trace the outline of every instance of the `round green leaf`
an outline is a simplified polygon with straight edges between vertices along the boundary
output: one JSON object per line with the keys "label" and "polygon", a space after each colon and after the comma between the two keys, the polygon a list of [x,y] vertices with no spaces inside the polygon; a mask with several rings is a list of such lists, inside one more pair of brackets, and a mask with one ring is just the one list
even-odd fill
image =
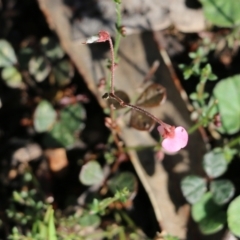
{"label": "round green leaf", "polygon": [[43,132],[48,131],[53,125],[56,119],[57,114],[52,106],[48,101],[44,100],[42,100],[38,105],[36,109],[35,108],[34,119],[34,126],[36,131],[40,133]]}
{"label": "round green leaf", "polygon": [[130,172],[123,172],[118,174],[109,180],[107,184],[108,184],[109,188],[114,195],[118,190],[120,191],[126,187],[131,193],[135,192],[137,187],[137,182],[136,178],[134,174]]}
{"label": "round green leaf", "polygon": [[217,204],[221,205],[226,203],[233,197],[235,190],[234,186],[231,181],[223,179],[224,180],[215,180],[210,183],[210,192],[211,190],[213,197],[213,199]]}
{"label": "round green leaf", "polygon": [[97,161],[91,161],[87,163],[82,167],[79,177],[80,181],[82,184],[90,186],[91,185],[97,184],[101,184],[102,183],[104,179],[104,175],[102,169],[100,165]]}
{"label": "round green leaf", "polygon": [[58,86],[64,86],[70,83],[72,78],[74,74],[74,70],[72,65],[69,60],[62,60],[55,65],[52,70],[52,75],[51,75],[54,80],[54,82],[56,82]]}
{"label": "round green leaf", "polygon": [[22,86],[23,86],[22,77],[19,71],[14,67],[10,66],[11,67],[7,67],[3,68],[1,75],[2,75],[2,79],[5,81],[6,85],[12,88],[18,88]]}
{"label": "round green leaf", "polygon": [[73,132],[68,129],[66,125],[61,122],[56,122],[58,123],[55,123],[52,129],[44,135],[43,142],[45,146],[50,147],[64,147],[66,148],[71,146],[76,142],[76,138],[74,136]]}
{"label": "round green leaf", "polygon": [[[240,96],[239,92],[240,86],[240,75],[236,75],[222,80],[216,85],[213,92],[215,97],[218,101],[218,108],[220,113],[222,124],[222,128],[220,129],[223,133],[232,134],[237,133],[240,129]],[[238,2],[239,6],[240,8],[240,2],[239,4]]]}
{"label": "round green leaf", "polygon": [[204,155],[203,163],[203,167],[205,171],[209,177],[214,178],[221,176],[227,169],[227,163],[222,152],[218,152],[212,151]]}
{"label": "round green leaf", "polygon": [[206,19],[213,23],[215,25],[222,27],[232,27],[240,24],[240,4],[238,0],[200,0],[203,6],[204,16],[205,14]]}
{"label": "round green leaf", "polygon": [[226,222],[226,213],[222,211],[222,212],[217,213],[204,219],[198,223],[199,227],[201,232],[206,235],[213,234],[223,229],[224,226]]}
{"label": "round green leaf", "polygon": [[82,105],[78,103],[67,106],[60,111],[60,121],[73,133],[78,130],[79,130],[83,129],[85,125],[83,121],[86,117],[86,112]]}
{"label": "round green leaf", "polygon": [[52,38],[47,37],[43,37],[40,42],[41,46],[41,47],[43,51],[49,59],[53,61],[59,59],[60,59],[64,56],[64,52],[56,40]]}
{"label": "round green leaf", "polygon": [[231,232],[238,237],[240,237],[240,196],[239,196],[233,200],[230,204],[227,211],[227,218],[228,226]]}
{"label": "round green leaf", "polygon": [[200,200],[202,196],[206,191],[206,183],[205,179],[197,176],[191,175],[193,176],[188,176],[184,178],[181,182],[181,189],[185,198],[186,198],[188,202],[192,204],[195,203]]}
{"label": "round green leaf", "polygon": [[1,39],[0,42],[0,67],[7,67],[13,65],[17,63],[17,59],[14,50],[10,44],[5,40]]}
{"label": "round green leaf", "polygon": [[29,71],[35,78],[37,82],[41,82],[46,79],[46,78],[49,74],[51,70],[51,68],[50,66],[44,58],[45,57],[39,56],[37,57],[32,57],[30,61],[29,62]]}
{"label": "round green leaf", "polygon": [[79,222],[80,226],[83,227],[91,226],[94,227],[98,227],[100,225],[101,221],[100,217],[98,215],[86,214],[82,216],[81,215]]}
{"label": "round green leaf", "polygon": [[193,218],[195,222],[199,222],[206,218],[216,214],[217,212],[221,211],[221,207],[214,202],[213,200],[212,193],[210,192],[206,192],[198,202],[192,205],[191,213]]}

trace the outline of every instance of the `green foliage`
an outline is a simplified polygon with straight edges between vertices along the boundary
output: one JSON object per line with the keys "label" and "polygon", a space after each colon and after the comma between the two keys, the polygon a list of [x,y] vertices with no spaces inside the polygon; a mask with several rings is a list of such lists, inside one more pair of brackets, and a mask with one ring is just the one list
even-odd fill
{"label": "green foliage", "polygon": [[221,132],[229,134],[233,134],[239,131],[240,129],[240,96],[239,92],[240,86],[240,75],[236,75],[225,79],[223,79],[215,86],[214,91],[214,95],[215,97],[218,101],[218,108],[220,113],[222,124]]}
{"label": "green foliage", "polygon": [[85,118],[86,114],[84,109],[82,105],[80,104],[75,104],[67,106],[61,110],[59,114],[59,118],[54,124],[52,128],[46,133],[45,134],[43,140],[44,145],[50,147],[64,147],[66,148],[71,146],[77,141],[77,137],[76,133],[84,128],[85,125],[83,121]]}
{"label": "green foliage", "polygon": [[185,177],[181,182],[181,189],[185,198],[186,198],[188,202],[192,204],[197,202],[201,199],[203,195],[206,191],[206,183],[205,179],[194,175],[192,175]]}
{"label": "green foliage", "polygon": [[192,210],[191,211],[193,219],[197,222],[202,233],[207,234],[212,234],[216,232],[217,232],[223,228],[226,221],[226,216],[225,212],[221,209],[221,207],[214,202],[212,195],[209,191],[203,195],[200,201],[199,201],[192,206]]}
{"label": "green foliage", "polygon": [[17,59],[14,50],[10,44],[5,40],[1,39],[0,42],[0,67],[9,67],[17,63]]}
{"label": "green foliage", "polygon": [[29,71],[35,78],[37,82],[41,82],[46,79],[46,78],[49,74],[51,70],[51,67],[47,60],[42,56],[33,56],[29,62]]}
{"label": "green foliage", "polygon": [[34,126],[36,131],[40,133],[47,131],[52,127],[55,122],[57,116],[56,112],[53,107],[48,101],[44,100],[42,100],[38,105],[35,110],[34,117]]}
{"label": "green foliage", "polygon": [[222,205],[228,202],[233,196],[235,192],[235,190],[234,186],[230,180],[223,179],[221,180],[215,180],[210,183],[210,190],[212,194],[214,202],[219,205]]}
{"label": "green foliage", "polygon": [[126,188],[132,193],[136,191],[137,184],[137,180],[134,174],[130,172],[124,172],[120,173],[111,178],[107,183],[109,187],[109,188],[114,195],[118,190],[122,190],[125,188]]}
{"label": "green foliage", "polygon": [[82,167],[79,177],[80,181],[82,184],[90,186],[96,184],[100,184],[103,182],[104,178],[104,174],[100,165],[97,161],[91,161],[87,163]]}
{"label": "green foliage", "polygon": [[15,67],[11,66],[3,68],[1,75],[3,80],[5,81],[6,85],[12,88],[18,88],[22,86],[23,86],[22,77],[20,73]]}
{"label": "green foliage", "polygon": [[52,61],[54,61],[63,58],[64,54],[65,54],[64,52],[58,43],[52,38],[47,37],[43,37],[40,42],[40,46],[42,50],[48,58]]}
{"label": "green foliage", "polygon": [[84,227],[90,226],[94,227],[98,227],[100,225],[101,221],[100,217],[97,215],[95,215],[87,213],[87,214],[84,215],[80,217],[79,222],[80,225]]}
{"label": "green foliage", "polygon": [[212,178],[216,178],[222,175],[227,169],[227,165],[228,165],[225,159],[223,152],[219,151],[213,151],[206,153],[204,156],[203,163],[203,167],[208,176]]}
{"label": "green foliage", "polygon": [[227,211],[227,218],[228,226],[231,232],[238,237],[240,237],[240,213],[240,196],[239,196],[233,200],[230,204]]}
{"label": "green foliage", "polygon": [[229,1],[221,0],[200,0],[203,6],[203,8],[204,14],[207,20],[208,20],[215,25],[221,27],[233,27],[240,24],[240,5],[238,0],[227,0]]}
{"label": "green foliage", "polygon": [[53,81],[59,86],[64,86],[70,83],[71,80],[73,76],[74,72],[73,66],[72,65],[69,60],[63,60],[54,65],[52,69],[51,80],[55,80]]}

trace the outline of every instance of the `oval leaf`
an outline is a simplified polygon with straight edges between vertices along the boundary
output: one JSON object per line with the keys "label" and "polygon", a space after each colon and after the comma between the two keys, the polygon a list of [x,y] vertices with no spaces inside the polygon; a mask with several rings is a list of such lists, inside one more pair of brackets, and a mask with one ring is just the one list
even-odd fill
{"label": "oval leaf", "polygon": [[206,191],[206,183],[205,179],[197,176],[191,175],[193,176],[188,176],[184,178],[181,182],[181,189],[185,198],[186,198],[189,203],[193,204],[200,200],[203,195]]}
{"label": "oval leaf", "polygon": [[23,86],[22,77],[19,71],[14,67],[10,66],[3,69],[1,75],[2,75],[2,79],[5,81],[6,85],[12,88],[18,88]]}
{"label": "oval leaf", "polygon": [[66,125],[61,122],[56,122],[53,127],[49,132],[44,135],[43,142],[46,147],[56,148],[59,147],[64,147],[66,148],[71,146],[76,142],[76,138],[74,136],[73,132],[68,129]]}
{"label": "oval leaf", "polygon": [[109,180],[107,184],[108,184],[109,188],[114,195],[117,192],[115,191],[120,191],[124,189],[125,187],[127,188],[129,192],[134,193],[132,192],[136,192],[137,184],[137,180],[134,174],[130,172],[123,172],[118,174]]}
{"label": "oval leaf", "polygon": [[87,163],[82,167],[79,177],[80,181],[80,182],[85,185],[90,186],[96,184],[101,184],[104,179],[104,175],[101,167],[99,163],[95,161],[91,161]]}
{"label": "oval leaf", "polygon": [[81,216],[79,222],[80,226],[83,227],[91,226],[96,228],[97,227],[100,225],[101,221],[100,217],[97,215],[88,214]]}
{"label": "oval leaf", "polygon": [[47,76],[49,75],[51,68],[47,62],[42,56],[37,56],[39,57],[32,57],[30,61],[29,62],[29,71],[35,78],[37,82],[41,82],[46,79]]}
{"label": "oval leaf", "polygon": [[213,200],[218,204],[221,205],[226,203],[233,197],[235,190],[233,183],[231,181],[223,179],[224,180],[215,180],[210,183],[210,191],[211,191],[213,196]]}
{"label": "oval leaf", "polygon": [[227,163],[222,152],[216,152],[212,151],[204,155],[203,163],[203,167],[205,171],[209,177],[214,178],[221,176],[227,169]]}
{"label": "oval leaf", "polygon": [[206,235],[213,234],[223,229],[226,222],[226,213],[222,211],[222,212],[217,213],[204,219],[198,223],[199,227],[201,232]]}
{"label": "oval leaf", "polygon": [[212,193],[208,192],[206,192],[198,202],[192,205],[191,213],[193,218],[195,222],[199,222],[206,218],[207,218],[221,211],[221,207],[218,205],[213,201]]}
{"label": "oval leaf", "polygon": [[230,204],[227,211],[227,218],[228,226],[231,232],[238,237],[240,237],[240,196],[239,196],[233,200]]}
{"label": "oval leaf", "polygon": [[143,107],[152,107],[157,106],[161,104],[165,101],[166,97],[166,89],[161,85],[157,83],[153,83],[147,87],[139,97],[136,102],[137,105]]}
{"label": "oval leaf", "polygon": [[145,114],[143,113],[132,109],[131,111],[130,124],[129,122],[130,127],[132,127],[138,130],[145,131],[150,131],[152,130],[156,123],[153,119],[149,117]]}
{"label": "oval leaf", "polygon": [[82,105],[79,103],[75,103],[77,104],[74,104],[67,106],[60,111],[60,120],[62,124],[63,124],[73,133],[78,130],[79,130],[83,129],[85,125],[83,121],[86,117],[86,112]]}
{"label": "oval leaf", "polygon": [[240,5],[238,0],[227,0],[229,1],[223,0],[200,0],[203,6],[204,14],[207,20],[211,22],[215,25],[222,27],[232,27],[240,24]]}
{"label": "oval leaf", "polygon": [[222,80],[215,86],[214,91],[214,95],[215,97],[218,101],[218,106],[221,118],[222,125],[221,129],[223,133],[232,134],[237,133],[240,129],[240,96],[239,92],[240,86],[240,75],[236,75]]}
{"label": "oval leaf", "polygon": [[[125,102],[126,103],[130,103],[130,101],[129,97],[124,91],[118,90],[116,92],[115,90],[115,95]],[[110,98],[107,99],[109,107],[112,104],[113,105],[115,109],[119,109],[123,107],[114,99]]]}
{"label": "oval leaf", "polygon": [[74,70],[72,65],[69,60],[63,60],[59,62],[54,66],[53,67],[51,76],[51,80],[52,80],[59,86],[64,86],[70,83],[72,78],[74,74]]}
{"label": "oval leaf", "polygon": [[6,67],[11,66],[17,63],[17,59],[14,50],[10,44],[5,40],[1,39],[0,42],[0,67]]}
{"label": "oval leaf", "polygon": [[47,37],[43,37],[40,42],[42,50],[50,60],[54,61],[55,60],[60,59],[64,56],[64,52],[56,40],[52,38]]}
{"label": "oval leaf", "polygon": [[44,100],[42,100],[38,105],[36,109],[35,108],[34,119],[34,126],[36,131],[40,133],[43,132],[48,131],[53,125],[56,119],[57,114],[52,106],[48,101]]}

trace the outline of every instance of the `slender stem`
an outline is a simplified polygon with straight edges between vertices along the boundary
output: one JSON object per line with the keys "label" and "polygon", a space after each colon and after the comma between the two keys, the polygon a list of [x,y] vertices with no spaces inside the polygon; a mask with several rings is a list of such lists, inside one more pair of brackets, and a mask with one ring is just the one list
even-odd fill
{"label": "slender stem", "polygon": [[111,93],[114,94],[114,66],[115,64],[114,51],[113,45],[111,37],[109,37],[108,40],[110,45],[111,57]]}
{"label": "slender stem", "polygon": [[202,119],[201,121],[200,121],[195,124],[190,128],[188,130],[188,134],[191,134],[197,130],[203,123]]}
{"label": "slender stem", "polygon": [[240,136],[237,137],[233,139],[224,146],[231,148],[238,144],[240,144]]}
{"label": "slender stem", "polygon": [[121,99],[114,94],[112,93],[110,93],[109,96],[110,97],[114,99],[119,102],[120,105],[126,107],[133,109],[142,113],[153,119],[155,121],[161,125],[167,130],[171,127],[171,126],[165,123],[159,119],[155,117],[155,116],[141,108],[142,107],[137,106],[127,103],[126,103]]}
{"label": "slender stem", "polygon": [[118,60],[118,56],[117,55],[120,43],[121,37],[122,35],[120,31],[121,23],[121,5],[118,3],[116,3],[117,20],[116,25],[117,32],[116,34],[116,38],[114,46],[114,52],[116,59],[117,60]]}

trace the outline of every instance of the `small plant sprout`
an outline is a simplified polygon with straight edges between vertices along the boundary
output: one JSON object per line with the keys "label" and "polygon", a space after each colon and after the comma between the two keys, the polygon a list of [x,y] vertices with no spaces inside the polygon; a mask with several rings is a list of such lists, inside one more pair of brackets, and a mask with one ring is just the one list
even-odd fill
{"label": "small plant sprout", "polygon": [[163,139],[162,144],[163,149],[167,152],[170,153],[174,153],[178,151],[186,146],[188,141],[188,134],[186,130],[182,127],[180,126],[175,128],[175,127],[167,124],[150,113],[138,106],[133,105],[125,102],[122,99],[115,95],[114,88],[114,78],[115,62],[113,45],[112,40],[109,33],[106,31],[100,31],[98,35],[99,36],[94,36],[87,39],[87,41],[83,44],[88,44],[96,42],[103,42],[108,41],[110,46],[111,56],[111,66],[110,70],[111,72],[110,93],[105,93],[103,96],[104,99],[111,98],[115,100],[123,107],[127,107],[142,113],[146,115],[151,118],[160,125],[158,128],[158,130]]}

